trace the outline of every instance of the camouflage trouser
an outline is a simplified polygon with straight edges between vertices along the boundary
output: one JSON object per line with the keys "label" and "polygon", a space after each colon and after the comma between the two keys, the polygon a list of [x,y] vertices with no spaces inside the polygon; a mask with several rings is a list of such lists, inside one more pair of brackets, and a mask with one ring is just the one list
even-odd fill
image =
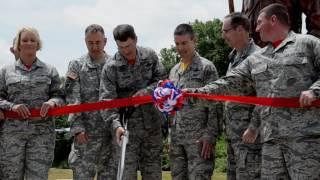
{"label": "camouflage trouser", "polygon": [[286,139],[280,139],[268,141],[263,144],[262,157],[262,179],[265,180],[281,179],[282,180],[316,180],[320,179],[320,136],[315,137],[302,137]]}
{"label": "camouflage trouser", "polygon": [[54,156],[55,136],[54,128],[49,127],[46,125],[39,125],[35,126],[32,126],[32,128],[18,132],[2,132],[0,136],[0,170],[1,180],[44,180],[48,179],[48,172],[51,165],[53,161]]}
{"label": "camouflage trouser", "polygon": [[227,175],[228,175],[227,179],[230,180],[256,180],[260,179],[261,171],[261,148],[262,148],[261,144],[245,144],[240,140],[238,141],[231,141],[233,142],[228,141],[228,151],[227,149],[228,157],[228,171]]}
{"label": "camouflage trouser", "polygon": [[207,160],[201,157],[201,145],[195,141],[193,142],[195,143],[191,144],[181,145],[173,143],[170,144],[170,163],[172,179],[175,180],[211,180],[211,176],[213,175],[214,165],[214,159],[215,159],[212,155],[212,159]]}
{"label": "camouflage trouser", "polygon": [[158,129],[145,129],[143,126],[143,120],[135,118],[136,119],[129,119],[128,125],[129,135],[129,140],[126,151],[125,168],[123,178],[125,180],[137,180],[137,170],[140,169],[143,180],[162,180],[161,161],[162,143],[161,132],[160,126]]}
{"label": "camouflage trouser", "polygon": [[117,163],[115,155],[115,145],[112,144],[111,136],[88,136],[88,143],[84,144],[79,144],[75,142],[72,145],[72,149],[69,155],[69,159],[68,160],[70,167],[73,171],[73,178],[77,180],[93,180],[95,175],[97,175],[97,180],[104,180],[108,179],[112,180],[116,179],[116,173]]}

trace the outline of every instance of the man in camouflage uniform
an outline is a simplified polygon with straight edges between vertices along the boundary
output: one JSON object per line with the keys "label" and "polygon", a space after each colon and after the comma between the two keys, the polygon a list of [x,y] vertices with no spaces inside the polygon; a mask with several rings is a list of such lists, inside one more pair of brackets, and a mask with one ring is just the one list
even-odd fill
{"label": "man in camouflage uniform", "polygon": [[[188,180],[205,179],[210,180],[213,173],[214,165],[214,153],[215,142],[218,132],[218,124],[216,112],[214,108],[209,108],[196,105],[198,104],[190,101],[185,101],[183,107],[174,117],[172,126],[170,150],[169,154],[170,156],[171,174],[173,180]],[[218,77],[217,71],[212,62],[202,57],[195,51],[196,41],[196,37],[191,25],[185,24],[181,24],[176,27],[174,34],[174,38],[177,52],[181,58],[181,62],[175,65],[170,72],[169,78],[177,88],[195,87],[201,87],[208,83],[217,79]]]}
{"label": "man in camouflage uniform", "polygon": [[[227,178],[229,180],[234,180],[236,179],[241,180],[260,179],[261,161],[261,145],[258,140],[255,142],[258,132],[257,134],[258,123],[254,121],[252,115],[254,107],[253,105],[247,105],[236,103],[226,102],[225,105],[226,128],[227,150],[228,157]],[[233,13],[228,15],[224,18],[222,30],[222,36],[227,44],[232,48],[234,48],[229,55],[230,64],[227,73],[228,76],[234,68],[235,69],[242,61],[259,48],[249,36],[249,30],[250,26],[249,21],[245,16],[240,13]],[[252,91],[246,91],[241,95],[255,96],[255,92],[252,87]]]}
{"label": "man in camouflage uniform", "polygon": [[[150,94],[158,81],[166,78],[166,73],[155,52],[151,49],[136,46],[137,38],[132,25],[123,24],[125,25],[119,25],[114,29],[113,34],[118,47],[118,51],[110,61],[104,66],[101,77],[100,96],[100,100],[105,100]],[[129,180],[136,180],[138,167],[140,169],[143,179],[148,180],[161,180],[161,152],[162,148],[161,127],[161,117],[159,113],[152,104],[137,106],[131,114],[128,121],[129,141],[125,161],[124,179]],[[103,111],[103,118],[112,124],[112,130],[116,135],[117,142],[119,142],[121,137],[125,132],[121,125],[118,110],[114,109]]]}
{"label": "man in camouflage uniform", "polygon": [[[259,15],[257,24],[257,30],[260,34],[262,40],[270,43],[264,48],[251,55],[236,68],[226,77],[209,84],[202,88],[196,89],[190,89],[185,91],[206,93],[223,94],[229,94],[237,92],[248,86],[241,86],[241,84],[246,82],[254,84],[258,96],[265,97],[300,97],[300,103],[302,107],[309,105],[315,100],[319,98],[320,86],[319,74],[320,62],[320,41],[313,36],[296,34],[290,30],[289,22],[286,8],[278,4],[274,4],[264,8]],[[259,110],[259,115],[261,119],[261,134],[263,143],[262,154],[262,168],[261,175],[262,179],[292,179],[296,180],[305,179],[320,179],[320,123],[319,119],[320,113],[319,109],[315,108],[285,108],[261,107]]]}
{"label": "man in camouflage uniform", "polygon": [[[0,128],[0,179],[7,180],[44,180],[48,179],[48,172],[54,158],[55,132],[54,118],[45,116],[49,109],[63,104],[63,92],[60,87],[61,82],[56,68],[46,64],[36,57],[36,53],[42,46],[39,34],[36,29],[28,27],[24,27],[18,33],[16,37],[17,41],[14,46],[15,51],[19,51],[20,55],[19,59],[11,64],[0,69],[0,109],[16,112],[22,118],[6,118]],[[40,113],[41,117],[31,117],[30,109],[40,109]]]}
{"label": "man in camouflage uniform", "polygon": [[302,13],[306,14],[306,26],[308,34],[311,34],[317,37],[320,37],[320,0],[243,0],[242,11],[249,19],[251,24],[250,34],[258,45],[263,46],[267,43],[263,43],[260,38],[259,33],[255,31],[257,24],[257,18],[261,9],[272,3],[279,3],[285,5],[288,9],[288,11],[291,23],[290,27],[293,31],[297,33],[301,33],[302,25]]}
{"label": "man in camouflage uniform", "polygon": [[[69,115],[69,121],[71,124],[71,133],[74,137],[74,141],[72,147],[69,157],[69,164],[73,171],[73,179],[94,179],[94,177],[97,173],[97,179],[115,179],[116,171],[116,163],[112,155],[113,149],[111,134],[98,110],[93,112],[81,112],[83,113]],[[110,57],[103,51],[107,41],[105,37],[104,30],[100,25],[92,24],[85,29],[85,40],[88,51],[88,53],[79,58],[70,62],[65,83],[66,99],[69,104],[78,104],[82,103],[95,102],[99,101],[99,97],[100,77],[102,69],[105,63]]]}

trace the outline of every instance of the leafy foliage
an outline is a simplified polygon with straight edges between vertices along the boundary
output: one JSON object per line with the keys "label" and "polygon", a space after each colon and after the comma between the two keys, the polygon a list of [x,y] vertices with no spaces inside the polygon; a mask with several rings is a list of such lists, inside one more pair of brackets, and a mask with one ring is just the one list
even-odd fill
{"label": "leafy foliage", "polygon": [[227,148],[226,141],[224,136],[220,136],[216,144],[215,151],[215,171],[220,172],[226,172],[227,168]]}
{"label": "leafy foliage", "polygon": [[[56,135],[56,143],[55,147],[53,167],[64,168],[68,168],[68,164],[67,161],[69,153],[71,149],[72,140],[69,135],[68,132],[57,132]],[[67,120],[67,116],[61,116],[56,118],[56,129],[65,128],[69,127]]]}
{"label": "leafy foliage", "polygon": [[228,67],[228,55],[230,51],[230,49],[226,44],[222,38],[221,36],[222,28],[222,22],[218,19],[213,19],[215,20],[205,22],[205,23],[197,20],[190,24],[194,27],[193,28],[197,35],[198,41],[197,46],[197,50],[201,56],[202,56],[212,61],[215,65],[217,69],[220,76],[225,75],[226,71]]}
{"label": "leafy foliage", "polygon": [[160,59],[166,70],[166,72],[168,72],[169,73],[172,67],[179,62],[179,58],[174,47],[174,46],[170,45],[172,46],[169,48],[164,48],[160,50]]}

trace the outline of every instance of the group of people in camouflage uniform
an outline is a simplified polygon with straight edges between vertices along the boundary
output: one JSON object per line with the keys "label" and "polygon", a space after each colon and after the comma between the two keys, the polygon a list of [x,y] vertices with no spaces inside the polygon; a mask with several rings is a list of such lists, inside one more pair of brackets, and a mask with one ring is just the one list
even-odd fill
{"label": "group of people in camouflage uniform", "polygon": [[[227,76],[210,83],[200,88],[185,88],[186,92],[221,94],[225,95],[250,94],[263,97],[299,97],[300,108],[280,108],[257,106],[245,110],[252,113],[250,120],[244,116],[240,116],[235,120],[236,113],[231,114],[227,113],[229,117],[226,121],[227,126],[232,130],[236,124],[243,120],[249,125],[242,136],[243,143],[230,137],[231,147],[228,148],[233,151],[234,158],[229,160],[231,168],[235,165],[235,171],[228,171],[228,179],[320,179],[320,150],[320,124],[318,117],[320,111],[316,108],[310,106],[319,96],[320,40],[314,36],[297,34],[290,30],[290,20],[286,7],[280,4],[273,4],[263,8],[260,12],[257,21],[256,31],[259,32],[261,40],[268,43],[264,48],[253,51],[254,46],[251,42],[239,50],[237,43],[229,39],[233,33],[240,33],[244,25],[235,25],[241,21],[226,16],[223,27],[223,32],[227,43],[234,46],[236,52],[230,54],[231,62]],[[260,131],[260,142],[255,138]],[[240,108],[241,114],[247,111]],[[244,142],[255,142],[249,145]],[[249,135],[248,140],[243,135]],[[243,62],[236,65],[239,60]],[[228,111],[233,110],[227,107]],[[235,129],[240,130],[240,126]]]}
{"label": "group of people in camouflage uniform", "polygon": [[[67,104],[71,105],[136,96],[150,95],[159,81],[168,78],[173,82],[175,86],[185,92],[195,92],[213,94],[276,97],[300,97],[301,108],[293,109],[246,105],[228,102],[224,103],[225,126],[228,149],[228,169],[227,178],[231,180],[262,179],[320,179],[320,123],[316,116],[320,111],[315,108],[303,108],[319,98],[320,88],[319,82],[320,64],[320,41],[314,36],[297,34],[290,30],[290,23],[287,8],[279,4],[272,4],[262,9],[258,15],[256,29],[262,41],[268,43],[263,49],[256,45],[250,35],[250,20],[241,13],[231,13],[223,19],[222,36],[227,44],[233,49],[229,56],[230,64],[226,75],[219,80],[216,68],[212,62],[202,57],[196,51],[197,37],[190,24],[179,24],[174,31],[174,40],[180,60],[167,75],[155,51],[149,48],[137,46],[137,38],[133,26],[126,24],[118,25],[112,32],[119,51],[111,57],[104,51],[107,41],[103,28],[95,23],[85,29],[85,42],[89,52],[79,58],[70,61],[64,85],[62,86],[56,69],[38,59],[36,55],[42,44],[37,30],[29,27],[19,30],[11,50],[16,56],[16,62],[0,68],[0,117],[1,121],[0,136],[0,179],[21,179],[40,180],[48,178],[48,172],[52,162],[55,142],[54,118],[46,115],[49,109]],[[118,145],[126,131],[122,119],[127,119],[127,129],[130,133],[125,160],[124,180],[137,179],[137,170],[140,170],[142,178],[148,180],[162,180],[161,165],[162,137],[161,128],[164,117],[150,104],[124,108],[109,109],[100,111],[69,114],[70,132],[74,138],[68,161],[73,171],[73,179],[116,179],[118,159],[120,155]],[[216,140],[219,134],[219,103],[190,98],[185,100],[183,108],[174,115],[171,125],[170,158],[171,175],[174,180],[186,180],[211,179],[214,168],[214,156]],[[21,118],[5,119],[1,111],[13,111],[19,114]],[[41,117],[31,118],[30,109],[40,109]]]}

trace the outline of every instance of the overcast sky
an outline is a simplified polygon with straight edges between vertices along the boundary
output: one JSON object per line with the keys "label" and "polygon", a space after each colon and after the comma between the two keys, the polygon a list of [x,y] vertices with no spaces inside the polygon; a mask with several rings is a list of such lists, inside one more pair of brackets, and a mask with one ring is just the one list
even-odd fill
{"label": "overcast sky", "polygon": [[[108,41],[106,48],[107,53],[113,54],[117,51],[111,32],[116,25],[125,23],[134,25],[138,38],[138,44],[144,46],[150,47],[154,49],[159,53],[160,49],[170,46],[173,42],[173,30],[178,24],[192,22],[196,19],[203,21],[211,20],[214,18],[222,19],[228,12],[228,0],[0,0],[0,66],[15,61],[9,51],[13,38],[21,27],[26,26],[31,26],[37,28],[43,41],[43,49],[38,53],[38,57],[42,60],[57,67],[60,75],[65,75],[67,68],[68,62],[72,59],[76,58],[87,52],[84,41],[84,28],[90,24],[97,23],[104,27]],[[236,11],[241,11],[241,0],[234,0]]]}

